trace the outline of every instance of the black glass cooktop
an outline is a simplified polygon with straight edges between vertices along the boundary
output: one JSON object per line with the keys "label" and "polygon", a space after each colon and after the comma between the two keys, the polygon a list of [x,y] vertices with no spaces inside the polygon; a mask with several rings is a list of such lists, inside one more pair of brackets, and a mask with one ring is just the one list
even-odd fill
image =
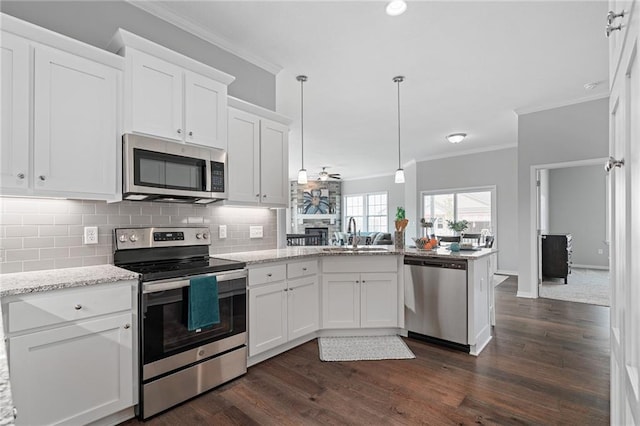
{"label": "black glass cooktop", "polygon": [[149,262],[121,265],[117,265],[123,268],[141,274],[141,281],[151,281],[191,276],[196,275],[242,269],[247,265],[243,262],[240,262],[226,259],[209,257],[199,257],[186,259],[166,261]]}

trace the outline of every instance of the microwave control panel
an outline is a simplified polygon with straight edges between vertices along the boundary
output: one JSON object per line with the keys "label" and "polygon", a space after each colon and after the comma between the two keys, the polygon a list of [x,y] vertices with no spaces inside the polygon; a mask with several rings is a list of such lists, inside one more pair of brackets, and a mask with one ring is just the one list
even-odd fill
{"label": "microwave control panel", "polygon": [[215,193],[225,193],[224,170],[224,163],[212,161],[211,164],[211,191]]}

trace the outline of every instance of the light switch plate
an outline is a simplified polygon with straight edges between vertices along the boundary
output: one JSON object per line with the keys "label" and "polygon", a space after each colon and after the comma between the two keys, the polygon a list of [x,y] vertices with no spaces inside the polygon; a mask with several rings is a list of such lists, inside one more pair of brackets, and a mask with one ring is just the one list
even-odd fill
{"label": "light switch plate", "polygon": [[87,226],[89,227],[84,227],[84,238],[83,243],[86,244],[98,244],[98,227],[96,226]]}
{"label": "light switch plate", "polygon": [[262,238],[263,236],[263,226],[250,226],[250,238]]}
{"label": "light switch plate", "polygon": [[219,239],[226,239],[227,237],[227,226],[225,225],[219,225]]}

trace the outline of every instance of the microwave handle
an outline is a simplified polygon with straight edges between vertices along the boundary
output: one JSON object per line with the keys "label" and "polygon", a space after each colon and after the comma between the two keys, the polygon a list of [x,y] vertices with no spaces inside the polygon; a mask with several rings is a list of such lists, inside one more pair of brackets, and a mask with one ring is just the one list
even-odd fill
{"label": "microwave handle", "polygon": [[207,192],[211,193],[212,191],[212,162],[209,160],[206,161],[205,170],[205,192]]}
{"label": "microwave handle", "polygon": [[[174,280],[176,279],[170,279],[168,280],[156,281],[143,284],[143,294],[153,293],[158,292],[171,290],[190,286],[190,279]],[[190,278],[216,276],[218,282],[227,281],[229,280],[247,278],[247,270],[239,270],[237,271],[233,271],[222,273],[217,273],[198,275]]]}

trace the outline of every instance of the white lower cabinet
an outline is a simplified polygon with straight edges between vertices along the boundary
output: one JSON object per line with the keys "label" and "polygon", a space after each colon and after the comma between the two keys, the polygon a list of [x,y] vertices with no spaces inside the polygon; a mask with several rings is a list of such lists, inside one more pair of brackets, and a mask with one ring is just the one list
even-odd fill
{"label": "white lower cabinet", "polygon": [[264,267],[253,268],[249,270],[249,357],[254,356],[316,331],[319,327],[319,286],[317,274],[317,260],[302,262],[270,264]]}
{"label": "white lower cabinet", "polygon": [[[22,296],[12,296],[3,301],[3,310],[7,311],[8,330],[16,329],[20,332],[9,332],[8,339],[9,367],[14,404],[17,411],[16,425],[68,424],[85,424],[104,419],[126,409],[132,409],[137,398],[134,392],[137,374],[134,369],[136,353],[133,343],[136,339],[136,303],[137,281],[125,281],[121,283],[115,283]],[[24,330],[20,324],[24,324],[22,310],[27,310],[33,314],[36,310],[48,311],[36,314],[38,321],[32,322],[32,328]],[[100,293],[107,296],[98,301],[92,294],[94,290],[99,291],[106,289],[110,291]],[[101,307],[114,307],[112,312]]]}
{"label": "white lower cabinet", "polygon": [[323,328],[333,329],[340,328],[367,328],[398,327],[398,286],[397,273],[331,273],[323,275]]}

